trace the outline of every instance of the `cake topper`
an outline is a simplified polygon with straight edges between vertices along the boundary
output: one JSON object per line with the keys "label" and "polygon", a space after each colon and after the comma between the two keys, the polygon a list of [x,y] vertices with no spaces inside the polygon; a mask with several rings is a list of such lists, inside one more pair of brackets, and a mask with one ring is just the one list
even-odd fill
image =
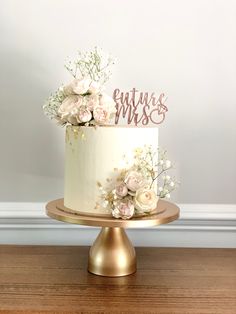
{"label": "cake topper", "polygon": [[166,98],[162,92],[158,97],[153,93],[149,94],[148,92],[139,92],[135,87],[129,92],[123,92],[119,89],[115,89],[113,93],[113,98],[116,104],[116,108],[117,110],[115,118],[115,124],[118,124],[122,118],[128,125],[132,124],[136,126],[140,125],[145,126],[152,124],[159,124],[163,122],[165,118],[165,113],[169,110],[165,104]]}

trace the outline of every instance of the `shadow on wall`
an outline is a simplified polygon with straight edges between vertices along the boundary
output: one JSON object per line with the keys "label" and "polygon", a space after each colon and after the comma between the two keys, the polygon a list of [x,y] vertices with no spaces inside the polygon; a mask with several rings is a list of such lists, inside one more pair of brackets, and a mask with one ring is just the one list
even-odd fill
{"label": "shadow on wall", "polygon": [[13,201],[44,201],[53,197],[61,196],[63,191],[63,161],[64,131],[54,125],[44,116],[42,109],[43,103],[50,93],[47,70],[29,55],[25,55],[18,51],[7,51],[2,50],[0,61],[0,92],[1,96],[0,101],[1,114],[0,135],[1,148],[0,161],[0,202]]}

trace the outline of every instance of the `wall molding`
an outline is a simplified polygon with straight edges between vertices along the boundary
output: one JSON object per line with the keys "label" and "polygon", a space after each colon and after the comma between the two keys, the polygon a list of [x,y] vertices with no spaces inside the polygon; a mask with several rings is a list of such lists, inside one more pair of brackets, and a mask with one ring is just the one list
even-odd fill
{"label": "wall molding", "polygon": [[[135,245],[152,246],[164,246],[207,247],[236,247],[236,204],[179,204],[181,211],[180,219],[169,224],[156,227],[140,229],[129,229],[128,233]],[[45,213],[45,203],[28,203],[6,202],[0,202],[0,244],[35,244],[80,245],[90,245],[99,231],[99,228],[75,225],[58,222],[47,217]]]}

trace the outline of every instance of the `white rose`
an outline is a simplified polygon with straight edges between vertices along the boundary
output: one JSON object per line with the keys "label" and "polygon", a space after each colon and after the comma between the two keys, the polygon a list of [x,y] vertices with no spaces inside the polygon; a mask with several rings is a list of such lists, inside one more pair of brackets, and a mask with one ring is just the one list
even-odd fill
{"label": "white rose", "polygon": [[73,84],[71,83],[63,87],[63,93],[67,96],[74,95],[75,94],[73,90]]}
{"label": "white rose", "polygon": [[60,106],[58,110],[58,115],[61,120],[61,121],[66,122],[66,121],[74,125],[77,125],[78,123],[76,116],[78,113],[78,109],[81,105],[83,102],[83,100],[81,96],[75,95],[71,95],[67,97],[66,97]]}
{"label": "white rose", "polygon": [[100,94],[101,90],[101,88],[99,84],[97,82],[93,81],[92,81],[89,87],[89,90],[88,91],[92,94],[96,94],[94,95]]}
{"label": "white rose", "polygon": [[138,213],[142,213],[149,212],[155,209],[157,205],[159,198],[153,190],[148,188],[142,188],[138,190],[137,189],[134,199],[134,206]]}
{"label": "white rose", "polygon": [[63,119],[65,118],[73,112],[75,113],[77,111],[78,107],[78,103],[80,103],[80,96],[76,95],[71,95],[67,97],[63,100],[63,101],[58,110],[58,112],[59,116]]}
{"label": "white rose", "polygon": [[81,95],[87,93],[89,89],[91,83],[92,83],[91,79],[87,78],[83,78],[81,79],[74,79],[70,84],[66,85],[63,89],[65,95],[70,95],[74,94]]}

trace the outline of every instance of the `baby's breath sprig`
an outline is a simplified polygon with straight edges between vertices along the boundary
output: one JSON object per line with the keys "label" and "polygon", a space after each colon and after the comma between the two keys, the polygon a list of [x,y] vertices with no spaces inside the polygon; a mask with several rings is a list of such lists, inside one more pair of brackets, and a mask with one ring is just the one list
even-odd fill
{"label": "baby's breath sprig", "polygon": [[68,71],[75,79],[79,76],[80,77],[88,77],[92,80],[98,83],[102,86],[108,81],[112,73],[110,69],[114,63],[114,59],[109,55],[105,55],[101,49],[96,46],[92,51],[88,52],[84,52],[78,51],[78,55],[75,61],[69,60],[65,65],[65,67]]}
{"label": "baby's breath sprig", "polygon": [[[114,62],[113,58],[109,55],[105,54],[101,49],[95,47],[92,51],[83,53],[83,52],[78,51],[78,57],[73,61],[68,61],[65,65],[65,67],[69,73],[74,77],[73,81],[69,84],[61,87],[53,94],[49,97],[43,107],[44,113],[52,119],[55,119],[59,125],[67,125],[67,124],[92,126],[107,123],[112,119],[116,111],[115,102],[103,92],[103,86],[109,79],[111,75],[111,71],[110,69]],[[102,98],[104,108],[106,104],[107,121],[99,121],[103,118],[99,114],[99,110],[97,110],[97,119],[95,116],[93,110],[100,102]],[[65,99],[65,107],[61,108],[63,112],[60,112],[60,107],[64,101]],[[90,106],[83,109],[84,105],[88,105],[90,102]],[[81,99],[83,96],[83,102]]]}
{"label": "baby's breath sprig", "polygon": [[157,195],[161,198],[170,198],[170,194],[175,190],[179,183],[178,183],[174,177],[169,177],[171,176],[164,174],[166,175],[162,176],[162,186],[159,181],[159,184],[158,191]]}
{"label": "baby's breath sprig", "polygon": [[170,193],[176,189],[179,184],[175,178],[167,174],[169,170],[173,169],[173,165],[167,156],[167,151],[160,148],[155,149],[151,146],[146,145],[142,148],[136,149],[134,153],[134,160],[135,162],[133,168],[139,172],[148,180],[150,180],[150,187],[152,188],[155,182],[157,182],[158,190],[157,195],[161,198],[170,198]]}
{"label": "baby's breath sprig", "polygon": [[46,115],[51,119],[55,119],[57,115],[58,109],[61,104],[66,97],[66,96],[63,91],[63,88],[59,88],[55,93],[50,95],[43,106],[43,109]]}

